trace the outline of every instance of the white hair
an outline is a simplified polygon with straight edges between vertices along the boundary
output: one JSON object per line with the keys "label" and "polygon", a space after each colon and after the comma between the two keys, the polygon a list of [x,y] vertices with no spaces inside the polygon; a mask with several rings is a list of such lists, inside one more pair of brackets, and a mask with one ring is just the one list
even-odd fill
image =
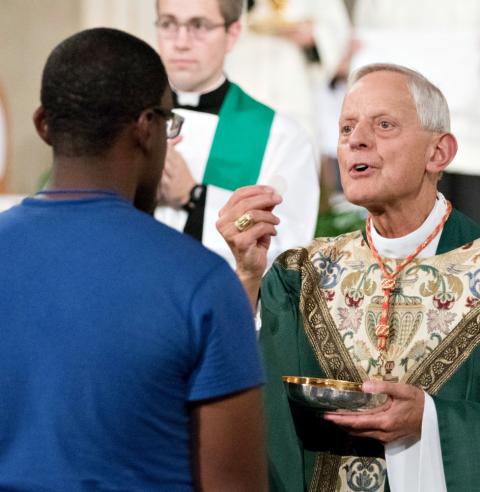
{"label": "white hair", "polygon": [[450,114],[447,102],[442,92],[425,77],[418,72],[403,66],[386,63],[376,63],[363,66],[352,73],[349,78],[349,88],[360,79],[368,74],[381,71],[394,72],[402,74],[407,77],[407,85],[415,104],[418,118],[422,128],[429,131],[442,133],[446,132],[450,132]]}

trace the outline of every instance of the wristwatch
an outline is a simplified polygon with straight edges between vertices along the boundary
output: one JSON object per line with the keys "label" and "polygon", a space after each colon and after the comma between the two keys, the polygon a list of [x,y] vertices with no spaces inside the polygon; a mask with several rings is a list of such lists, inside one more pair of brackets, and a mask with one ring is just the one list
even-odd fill
{"label": "wristwatch", "polygon": [[201,184],[197,184],[192,187],[189,195],[189,199],[186,203],[182,205],[182,209],[188,212],[190,212],[196,208],[197,204],[201,201],[203,196],[205,192],[206,186]]}

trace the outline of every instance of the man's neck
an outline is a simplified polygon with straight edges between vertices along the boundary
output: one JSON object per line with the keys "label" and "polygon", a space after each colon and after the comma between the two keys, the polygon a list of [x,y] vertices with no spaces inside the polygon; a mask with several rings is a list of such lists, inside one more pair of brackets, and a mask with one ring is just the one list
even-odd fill
{"label": "man's neck", "polygon": [[224,80],[220,86],[213,90],[207,93],[199,95],[198,97],[192,98],[188,96],[186,97],[181,97],[181,95],[174,92],[174,107],[184,109],[206,113],[215,114],[219,114],[221,108],[231,83],[227,80]]}
{"label": "man's neck", "polygon": [[[382,257],[395,258],[405,258],[414,251],[435,231],[444,218],[448,208],[447,202],[442,194],[438,194],[434,207],[426,219],[417,229],[402,237],[388,238],[380,235],[376,230],[373,224],[371,228],[371,238],[374,246]],[[438,232],[430,241],[424,249],[419,253],[419,257],[435,256],[440,239],[441,229]]]}
{"label": "man's neck", "polygon": [[436,190],[435,193],[424,196],[408,202],[402,202],[391,206],[381,207],[369,207],[369,211],[372,218],[374,227],[379,234],[386,238],[395,238],[405,236],[418,229],[424,222],[431,212],[435,204],[436,196]]}
{"label": "man's neck", "polygon": [[53,165],[52,175],[46,187],[44,188],[51,190],[72,190],[68,196],[64,194],[56,195],[49,197],[53,199],[75,198],[75,194],[73,190],[95,190],[109,191],[117,194],[129,201],[133,202],[135,194],[135,188],[133,184],[109,171],[109,166],[99,159],[72,158],[56,158]]}
{"label": "man's neck", "polygon": [[226,80],[226,76],[222,73],[220,76],[213,81],[206,84],[198,88],[192,89],[194,90],[188,88],[176,87],[174,83],[170,82],[172,89],[176,93],[179,100],[183,98],[191,98],[195,97],[199,98],[201,95],[206,94],[215,90],[221,86]]}

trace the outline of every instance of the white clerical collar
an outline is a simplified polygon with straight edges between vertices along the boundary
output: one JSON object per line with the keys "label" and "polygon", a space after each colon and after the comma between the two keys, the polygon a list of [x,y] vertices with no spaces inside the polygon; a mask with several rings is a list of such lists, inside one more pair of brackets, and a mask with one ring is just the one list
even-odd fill
{"label": "white clerical collar", "polygon": [[186,106],[197,107],[200,101],[200,97],[204,94],[211,92],[217,89],[225,82],[226,78],[223,73],[218,81],[206,90],[201,92],[188,92],[178,91],[172,86],[177,96],[177,101],[180,106]]}
{"label": "white clerical collar", "polygon": [[[437,193],[437,198],[434,206],[429,215],[420,227],[414,231],[402,237],[396,238],[386,238],[381,236],[376,230],[372,222],[371,232],[372,240],[377,250],[382,257],[393,258],[404,258],[414,251],[434,230],[441,220],[446,210],[447,206],[445,198],[441,193]],[[418,257],[430,257],[435,255],[442,231],[442,229],[425,249],[418,254]]]}

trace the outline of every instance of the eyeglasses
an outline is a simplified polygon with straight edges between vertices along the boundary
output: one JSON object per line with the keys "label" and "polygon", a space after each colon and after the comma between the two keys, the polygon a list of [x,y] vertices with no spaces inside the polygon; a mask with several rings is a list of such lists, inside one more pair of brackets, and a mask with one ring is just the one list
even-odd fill
{"label": "eyeglasses", "polygon": [[174,17],[168,16],[159,16],[154,23],[158,31],[159,36],[165,39],[173,39],[179,34],[180,27],[184,26],[187,30],[188,34],[196,40],[204,40],[212,30],[222,27],[228,27],[227,23],[214,23],[206,18],[198,17],[192,18],[185,22],[179,22]]}
{"label": "eyeglasses", "polygon": [[166,131],[167,139],[172,139],[177,137],[180,133],[182,126],[184,122],[184,117],[176,113],[169,111],[167,111],[162,108],[158,106],[149,108],[156,113],[164,117],[166,121]]}

